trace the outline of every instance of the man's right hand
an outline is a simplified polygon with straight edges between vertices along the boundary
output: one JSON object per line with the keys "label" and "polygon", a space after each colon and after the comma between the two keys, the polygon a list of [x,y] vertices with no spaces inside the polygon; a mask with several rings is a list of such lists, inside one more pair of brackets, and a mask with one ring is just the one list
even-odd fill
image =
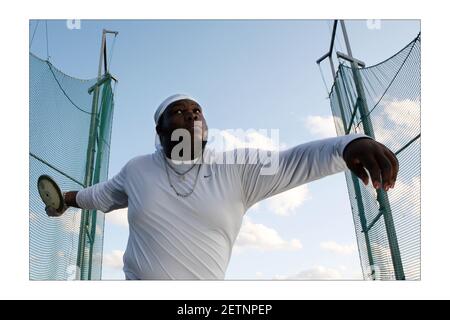
{"label": "man's right hand", "polygon": [[49,217],[58,217],[62,215],[68,208],[69,207],[74,207],[79,208],[78,204],[76,202],[76,196],[78,191],[71,191],[63,193],[63,198],[64,204],[62,210],[58,210],[52,207],[48,206],[44,209]]}
{"label": "man's right hand", "polygon": [[79,208],[79,207],[76,201],[76,198],[78,191],[68,191],[70,192],[65,192],[63,195],[65,205],[69,207],[72,207]]}

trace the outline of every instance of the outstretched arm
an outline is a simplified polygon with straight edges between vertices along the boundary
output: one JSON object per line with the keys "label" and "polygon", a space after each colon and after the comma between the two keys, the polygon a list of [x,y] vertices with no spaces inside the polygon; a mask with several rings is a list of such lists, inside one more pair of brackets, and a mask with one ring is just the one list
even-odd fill
{"label": "outstretched arm", "polygon": [[69,193],[68,198],[71,204],[83,209],[95,209],[106,213],[116,209],[128,207],[128,196],[126,190],[126,185],[127,165],[122,168],[120,172],[107,181],[101,182],[79,191],[75,193]]}
{"label": "outstretched arm", "polygon": [[239,166],[244,202],[247,208],[251,207],[254,203],[301,185],[335,173],[341,172],[349,168],[367,184],[368,177],[363,168],[367,169],[376,187],[380,187],[383,180],[383,186],[393,187],[398,171],[398,162],[392,152],[381,144],[362,134],[354,134],[309,142],[278,153],[278,161],[277,170],[271,174],[263,174],[263,167],[267,165],[267,160],[254,161],[255,153],[250,153],[246,162],[243,166]]}
{"label": "outstretched arm", "polygon": [[128,197],[125,190],[126,172],[126,165],[119,173],[110,179],[104,182],[102,182],[78,191],[70,191],[64,193],[64,206],[62,211],[58,212],[54,209],[50,207],[45,208],[49,216],[61,216],[68,207],[72,207],[84,209],[95,209],[100,210],[106,213],[116,209],[128,207]]}

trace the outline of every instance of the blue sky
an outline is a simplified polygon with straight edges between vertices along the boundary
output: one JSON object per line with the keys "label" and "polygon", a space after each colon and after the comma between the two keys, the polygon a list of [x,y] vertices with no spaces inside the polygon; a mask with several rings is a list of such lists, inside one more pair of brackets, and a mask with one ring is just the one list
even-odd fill
{"label": "blue sky", "polygon": [[[80,29],[68,30],[65,20],[48,21],[49,53],[51,63],[69,75],[80,78],[94,78],[97,72],[101,34],[103,28],[119,31],[112,58],[111,71],[119,80],[116,93],[109,173],[111,177],[133,156],[154,152],[154,136],[153,111],[166,96],[179,92],[189,93],[199,99],[210,127],[220,129],[280,129],[280,141],[288,147],[334,134],[330,121],[331,112],[325,88],[315,61],[329,49],[331,21],[319,20],[202,20],[106,21],[82,20]],[[361,278],[359,258],[356,248],[355,235],[344,175],[338,174],[309,184],[283,196],[267,200],[249,211],[227,272],[227,279],[320,278]],[[365,20],[346,22],[354,56],[371,65],[386,59],[402,48],[420,32],[420,21],[381,21],[380,29],[369,29]],[[105,226],[104,279],[122,279],[120,256],[126,245],[127,230],[123,213],[112,213]],[[30,51],[41,57],[46,58],[45,25],[41,20]],[[329,89],[331,84],[329,64],[322,66]],[[338,32],[337,49],[344,52],[342,34]],[[30,21],[30,35],[34,29],[37,21]]]}

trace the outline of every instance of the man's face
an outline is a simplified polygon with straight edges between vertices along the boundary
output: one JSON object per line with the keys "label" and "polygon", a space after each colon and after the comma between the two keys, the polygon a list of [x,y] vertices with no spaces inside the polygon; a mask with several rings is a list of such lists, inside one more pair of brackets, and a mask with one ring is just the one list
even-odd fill
{"label": "man's face", "polygon": [[171,137],[173,132],[177,129],[184,129],[189,132],[191,139],[191,145],[193,146],[195,141],[206,141],[207,135],[207,126],[206,121],[203,116],[202,109],[196,102],[186,99],[184,100],[176,101],[169,105],[162,115],[159,124],[156,128],[158,135],[160,135],[162,142],[167,145],[167,143],[171,144]]}

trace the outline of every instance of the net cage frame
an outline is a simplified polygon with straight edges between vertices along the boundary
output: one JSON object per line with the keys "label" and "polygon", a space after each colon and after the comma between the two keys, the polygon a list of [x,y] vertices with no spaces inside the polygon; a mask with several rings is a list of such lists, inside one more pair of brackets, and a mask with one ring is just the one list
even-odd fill
{"label": "net cage frame", "polygon": [[48,174],[56,181],[63,191],[79,190],[107,179],[109,162],[112,126],[114,110],[114,91],[111,83],[117,81],[107,71],[100,77],[89,79],[79,79],[68,75],[58,69],[47,60],[42,59],[30,52],[29,57],[30,68],[29,97],[29,126],[30,130],[29,161],[29,280],[100,280],[102,271],[103,242],[105,217],[103,212],[96,210],[83,210],[71,207],[61,217],[51,218],[46,215],[44,205],[39,196],[35,183],[41,174]]}
{"label": "net cage frame", "polygon": [[340,62],[334,80],[329,96],[333,119],[337,135],[344,135],[352,133],[365,133],[390,148],[397,156],[400,168],[395,188],[387,192],[383,190],[375,190],[370,184],[366,186],[354,174],[347,170],[345,175],[354,223],[363,276],[367,280],[421,280],[421,225],[420,192],[421,170],[420,164],[421,154],[420,138],[421,134],[420,118],[421,102],[421,33],[398,52],[389,58],[373,66],[362,67],[355,63]]}

